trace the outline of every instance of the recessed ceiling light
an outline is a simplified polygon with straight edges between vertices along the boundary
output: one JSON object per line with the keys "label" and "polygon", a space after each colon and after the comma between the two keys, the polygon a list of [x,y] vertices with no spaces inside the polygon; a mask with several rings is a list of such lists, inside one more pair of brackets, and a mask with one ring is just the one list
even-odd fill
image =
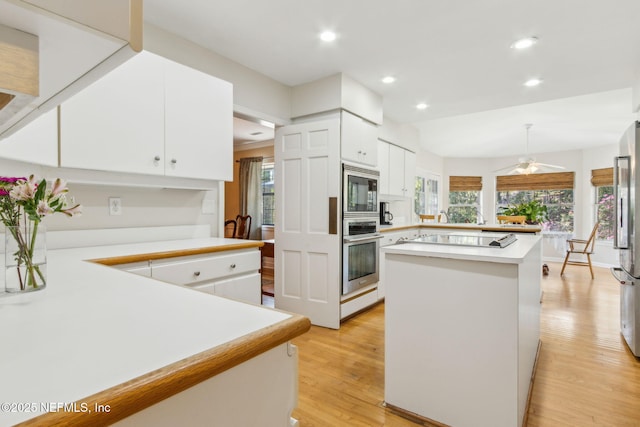
{"label": "recessed ceiling light", "polygon": [[335,40],[337,36],[335,32],[331,31],[325,31],[320,34],[320,39],[323,41],[327,42],[331,42]]}
{"label": "recessed ceiling light", "polygon": [[542,79],[535,78],[527,80],[524,84],[524,86],[531,87],[537,86],[541,84],[542,83]]}
{"label": "recessed ceiling light", "polygon": [[396,78],[392,76],[386,76],[382,78],[382,82],[386,84],[390,84],[396,81]]}
{"label": "recessed ceiling light", "polygon": [[424,110],[428,108],[428,105],[425,103],[420,103],[416,105],[416,108],[419,110]]}
{"label": "recessed ceiling light", "polygon": [[538,42],[538,38],[536,37],[527,37],[529,38],[525,38],[515,41],[510,47],[514,49],[524,49],[528,48],[532,46]]}

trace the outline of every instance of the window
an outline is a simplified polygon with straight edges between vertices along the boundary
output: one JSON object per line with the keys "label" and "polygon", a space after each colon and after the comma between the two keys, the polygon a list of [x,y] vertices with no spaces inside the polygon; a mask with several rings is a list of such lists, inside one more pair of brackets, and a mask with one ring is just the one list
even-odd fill
{"label": "window", "polygon": [[543,230],[550,231],[555,231],[572,232],[574,228],[574,210],[573,189],[556,190],[552,189],[550,190],[524,190],[502,191],[497,191],[497,201],[496,212],[499,214],[510,205],[515,205],[533,200],[537,200],[547,207],[548,213],[548,221],[542,224]]}
{"label": "window", "polygon": [[615,231],[614,214],[613,173],[613,168],[605,168],[592,170],[591,182],[594,187],[595,195],[595,221],[599,221],[600,223],[596,236],[597,240],[612,240]]}
{"label": "window", "polygon": [[261,182],[263,202],[263,225],[275,225],[275,203],[274,180],[274,163],[263,163],[262,170],[262,178]]}
{"label": "window", "polygon": [[415,186],[414,207],[414,211],[416,215],[425,214],[430,214],[437,215],[439,211],[439,194],[438,177],[430,174],[423,174],[427,176],[416,176]]}
{"label": "window", "polygon": [[537,200],[547,207],[548,213],[548,221],[542,224],[544,231],[573,232],[574,228],[574,172],[562,172],[558,173],[549,173],[501,176],[496,177],[496,211],[499,215],[507,206]]}
{"label": "window", "polygon": [[479,218],[479,212],[481,212],[481,201],[482,177],[466,176],[450,176],[449,181],[449,206],[447,211],[448,217],[448,221],[452,223],[476,223]]}
{"label": "window", "polygon": [[455,191],[449,193],[449,206],[448,210],[449,222],[456,223],[476,223],[478,216],[478,212],[480,212],[480,191]]}

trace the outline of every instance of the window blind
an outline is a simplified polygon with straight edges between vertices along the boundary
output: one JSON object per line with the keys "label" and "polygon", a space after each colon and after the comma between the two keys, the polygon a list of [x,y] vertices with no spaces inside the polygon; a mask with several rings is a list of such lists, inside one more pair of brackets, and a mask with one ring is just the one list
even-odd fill
{"label": "window blind", "polygon": [[496,191],[525,190],[537,190],[560,189],[574,189],[574,172],[561,172],[557,173],[547,173],[523,175],[496,176]]}
{"label": "window blind", "polygon": [[591,173],[591,182],[593,186],[612,186],[614,181],[613,168],[609,166],[609,168],[594,169]]}
{"label": "window blind", "polygon": [[449,191],[482,191],[482,176],[449,176]]}

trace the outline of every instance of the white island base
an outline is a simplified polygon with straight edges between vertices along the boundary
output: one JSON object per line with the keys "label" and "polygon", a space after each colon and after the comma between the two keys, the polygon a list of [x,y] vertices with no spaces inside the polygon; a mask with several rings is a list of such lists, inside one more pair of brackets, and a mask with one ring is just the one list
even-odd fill
{"label": "white island base", "polygon": [[385,401],[389,408],[443,424],[458,427],[514,427],[523,425],[539,341],[541,261],[540,236],[518,236],[518,241],[506,248],[474,248],[417,244],[396,245],[384,248],[387,290],[385,305]]}

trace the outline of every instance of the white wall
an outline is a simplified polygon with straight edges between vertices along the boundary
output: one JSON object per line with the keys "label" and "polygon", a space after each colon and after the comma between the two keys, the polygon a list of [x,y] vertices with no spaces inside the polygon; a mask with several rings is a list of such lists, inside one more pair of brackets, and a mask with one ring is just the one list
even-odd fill
{"label": "white wall", "polygon": [[[595,194],[590,181],[591,170],[613,166],[613,159],[617,152],[617,144],[590,149],[536,154],[535,158],[539,162],[563,166],[569,171],[575,172],[574,200],[575,204],[575,215],[574,224],[576,237],[587,237],[594,224]],[[496,215],[495,184],[496,170],[514,164],[518,161],[518,157],[506,157],[502,158],[443,158],[443,194],[448,194],[448,184],[449,176],[456,175],[482,176],[483,182],[483,193],[482,204],[483,216],[488,222],[492,222]],[[593,258],[594,262],[601,265],[612,265],[616,263],[617,255],[610,242],[599,242],[597,246],[596,253]],[[548,240],[543,247],[544,258],[548,260],[552,259],[556,260],[564,258],[564,250],[559,250]],[[445,210],[448,205],[446,196],[444,202]]]}
{"label": "white wall", "polygon": [[[218,189],[207,191],[178,189],[91,185],[72,182],[68,185],[70,189],[69,198],[74,197],[76,202],[83,205],[83,212],[81,216],[70,218],[60,213],[44,219],[43,222],[50,231],[114,228],[149,227],[183,225],[210,225],[213,236],[217,236],[219,218]],[[3,176],[28,176],[34,173],[37,177],[52,180],[58,177],[66,179],[66,169],[50,168],[0,158],[0,168]],[[120,197],[122,201],[122,216],[110,216],[108,210],[108,197]],[[212,207],[213,213],[209,214],[202,213],[204,199]]]}

